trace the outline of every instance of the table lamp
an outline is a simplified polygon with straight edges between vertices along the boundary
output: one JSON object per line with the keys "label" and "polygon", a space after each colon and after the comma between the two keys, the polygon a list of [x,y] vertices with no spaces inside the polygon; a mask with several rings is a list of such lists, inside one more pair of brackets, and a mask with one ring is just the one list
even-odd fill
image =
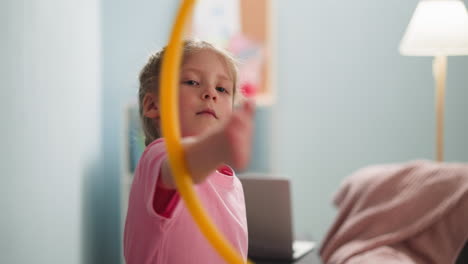
{"label": "table lamp", "polygon": [[436,87],[436,155],[437,161],[443,161],[443,134],[445,89],[447,62],[447,56],[460,55],[468,55],[468,15],[464,3],[459,0],[421,0],[418,4],[416,8],[400,44],[399,50],[402,55],[415,56],[434,56],[433,65],[433,71]]}

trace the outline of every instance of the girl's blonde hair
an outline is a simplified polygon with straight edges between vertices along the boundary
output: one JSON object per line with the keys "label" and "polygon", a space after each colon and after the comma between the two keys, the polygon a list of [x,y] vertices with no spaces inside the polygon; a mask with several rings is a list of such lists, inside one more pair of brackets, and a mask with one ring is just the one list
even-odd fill
{"label": "girl's blonde hair", "polygon": [[[160,74],[162,64],[162,60],[166,49],[166,47],[161,50],[151,55],[150,56],[146,64],[141,71],[139,77],[139,112],[143,130],[145,137],[145,144],[146,146],[160,137],[160,132],[153,119],[144,116],[143,111],[143,99],[148,92],[152,92],[158,94],[159,90]],[[183,44],[183,48],[182,63],[187,56],[203,50],[207,50],[212,51],[219,55],[223,59],[227,66],[233,80],[233,85],[234,89],[233,96],[234,100],[233,103],[237,103],[238,99],[238,72],[237,63],[233,57],[230,54],[223,50],[214,46],[208,42],[196,40],[186,40]]]}

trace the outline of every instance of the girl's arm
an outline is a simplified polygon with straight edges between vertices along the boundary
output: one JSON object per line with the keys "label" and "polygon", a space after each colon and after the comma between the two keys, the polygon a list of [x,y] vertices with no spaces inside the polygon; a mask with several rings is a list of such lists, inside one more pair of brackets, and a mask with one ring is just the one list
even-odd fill
{"label": "girl's arm", "polygon": [[[181,141],[184,149],[186,161],[193,180],[197,184],[203,182],[208,176],[222,164],[226,163],[231,165],[238,169],[242,169],[246,167],[250,159],[251,141],[253,125],[254,104],[247,100],[239,110],[234,112],[226,124],[215,130],[200,136],[185,138]],[[161,173],[161,179],[164,188],[175,189],[175,184],[167,158],[162,164]]]}

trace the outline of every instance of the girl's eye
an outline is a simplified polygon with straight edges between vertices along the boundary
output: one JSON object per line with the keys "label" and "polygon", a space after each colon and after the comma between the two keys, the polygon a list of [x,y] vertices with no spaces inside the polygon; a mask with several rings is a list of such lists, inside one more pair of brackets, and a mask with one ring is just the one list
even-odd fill
{"label": "girl's eye", "polygon": [[189,81],[185,81],[184,83],[192,86],[198,85],[200,84],[196,81],[192,80],[187,80]]}
{"label": "girl's eye", "polygon": [[216,90],[223,93],[227,93],[227,90],[225,88],[221,87],[216,87]]}

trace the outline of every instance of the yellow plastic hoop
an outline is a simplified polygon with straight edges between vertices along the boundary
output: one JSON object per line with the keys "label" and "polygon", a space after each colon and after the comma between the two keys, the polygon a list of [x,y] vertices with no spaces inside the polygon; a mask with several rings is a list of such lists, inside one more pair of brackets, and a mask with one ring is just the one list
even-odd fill
{"label": "yellow plastic hoop", "polygon": [[180,127],[177,121],[179,117],[178,104],[178,89],[179,71],[181,60],[182,37],[187,20],[190,16],[196,0],[184,0],[179,9],[165,53],[162,64],[160,88],[161,123],[162,129],[162,133],[166,141],[169,162],[175,181],[176,186],[181,196],[194,220],[203,234],[223,259],[229,263],[240,263],[244,264],[244,260],[242,256],[236,252],[234,248],[217,229],[208,216],[196,194],[192,186],[193,182],[185,162],[184,153],[180,140]]}

